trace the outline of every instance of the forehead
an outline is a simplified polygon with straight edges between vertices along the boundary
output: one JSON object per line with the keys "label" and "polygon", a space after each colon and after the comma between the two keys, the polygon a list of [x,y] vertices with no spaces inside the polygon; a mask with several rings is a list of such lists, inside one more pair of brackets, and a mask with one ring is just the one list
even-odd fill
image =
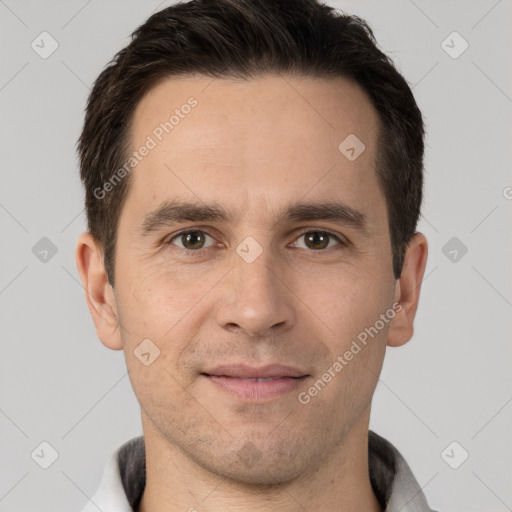
{"label": "forehead", "polygon": [[[161,81],[144,96],[135,109],[131,130],[131,144],[134,152],[145,146],[150,148],[135,166],[127,200],[133,202],[133,211],[146,210],[169,198],[215,201],[245,210],[277,209],[280,204],[289,203],[302,197],[351,202],[369,213],[383,205],[383,198],[376,202],[374,197],[381,195],[375,172],[375,159],[378,128],[378,116],[364,92],[354,83],[346,79],[310,80],[274,75],[243,81],[197,77],[169,78]],[[364,147],[364,151],[354,161],[341,151],[348,145],[358,152]]]}

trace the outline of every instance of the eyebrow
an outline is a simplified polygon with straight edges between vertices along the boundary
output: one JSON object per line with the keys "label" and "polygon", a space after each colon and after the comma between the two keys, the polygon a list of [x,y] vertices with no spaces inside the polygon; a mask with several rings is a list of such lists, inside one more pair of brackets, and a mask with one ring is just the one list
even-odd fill
{"label": "eyebrow", "polygon": [[[136,231],[142,236],[147,236],[161,229],[176,223],[189,221],[194,222],[207,222],[212,221],[233,222],[235,216],[220,204],[214,203],[175,201],[165,201],[154,210],[146,214]],[[275,217],[276,224],[285,221],[297,221],[301,222],[321,220],[330,221],[353,228],[367,237],[368,231],[367,218],[365,214],[341,202],[303,202],[301,203],[291,203],[286,206],[281,214]]]}

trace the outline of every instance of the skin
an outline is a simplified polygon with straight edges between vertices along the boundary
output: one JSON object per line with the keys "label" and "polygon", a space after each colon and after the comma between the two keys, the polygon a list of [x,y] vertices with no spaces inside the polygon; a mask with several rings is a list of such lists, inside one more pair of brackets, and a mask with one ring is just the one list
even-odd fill
{"label": "skin", "polygon": [[[313,80],[270,75],[244,82],[201,77],[166,79],[155,86],[137,105],[132,128],[132,148],[139,148],[156,126],[194,95],[199,104],[137,165],[120,218],[117,243],[115,292],[107,281],[101,249],[88,232],[80,235],[75,257],[99,340],[112,350],[123,350],[132,386],[140,404],[147,457],[147,483],[139,511],[225,511],[381,510],[371,487],[368,470],[368,430],[371,402],[387,346],[400,346],[410,340],[427,258],[427,239],[418,232],[409,244],[401,277],[394,280],[386,204],[375,173],[378,116],[362,89],[346,79]],[[295,366],[310,375],[298,390],[263,402],[249,403],[224,392],[199,374],[207,369],[224,363],[243,363],[254,366],[277,363]],[[137,231],[145,215],[166,200],[218,202],[233,214],[233,221],[183,222],[162,227],[146,237]],[[341,201],[367,216],[366,235],[353,226],[325,220],[276,222],[286,204],[299,201],[318,202]],[[402,306],[391,321],[306,405],[299,402],[297,392],[309,389],[351,345],[358,335],[395,304]],[[349,161],[337,147],[351,132],[364,142],[366,149],[355,161]],[[142,340],[150,338],[158,347],[161,355],[147,367],[133,353]],[[248,235],[256,239],[263,252],[249,264],[235,250]],[[204,245],[175,236],[180,230],[193,227],[205,231]],[[349,243],[309,241],[305,232],[330,232]],[[255,454],[253,464],[244,463],[238,452],[244,448]]]}

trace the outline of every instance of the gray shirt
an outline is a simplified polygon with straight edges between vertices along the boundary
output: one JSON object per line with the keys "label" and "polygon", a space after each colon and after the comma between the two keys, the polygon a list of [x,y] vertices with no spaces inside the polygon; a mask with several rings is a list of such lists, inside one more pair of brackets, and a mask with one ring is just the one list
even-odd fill
{"label": "gray shirt", "polygon": [[[370,430],[368,434],[369,442],[369,469],[371,484],[377,498],[385,512],[435,512],[429,506],[424,495],[409,466],[395,447],[388,441]],[[99,489],[81,512],[96,512],[100,510],[107,512],[134,512],[139,504],[145,487],[146,475],[144,437],[140,436],[132,439],[124,444],[115,452],[110,457],[105,467]]]}

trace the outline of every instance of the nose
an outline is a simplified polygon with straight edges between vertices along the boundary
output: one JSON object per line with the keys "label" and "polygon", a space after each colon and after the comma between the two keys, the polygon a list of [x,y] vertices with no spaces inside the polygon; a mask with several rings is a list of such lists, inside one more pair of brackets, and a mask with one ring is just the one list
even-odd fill
{"label": "nose", "polygon": [[237,254],[233,254],[233,268],[223,282],[216,314],[218,325],[231,332],[240,332],[252,337],[263,337],[283,332],[291,328],[296,321],[296,311],[293,304],[293,293],[289,274],[273,256],[267,248],[254,261],[249,262]]}

